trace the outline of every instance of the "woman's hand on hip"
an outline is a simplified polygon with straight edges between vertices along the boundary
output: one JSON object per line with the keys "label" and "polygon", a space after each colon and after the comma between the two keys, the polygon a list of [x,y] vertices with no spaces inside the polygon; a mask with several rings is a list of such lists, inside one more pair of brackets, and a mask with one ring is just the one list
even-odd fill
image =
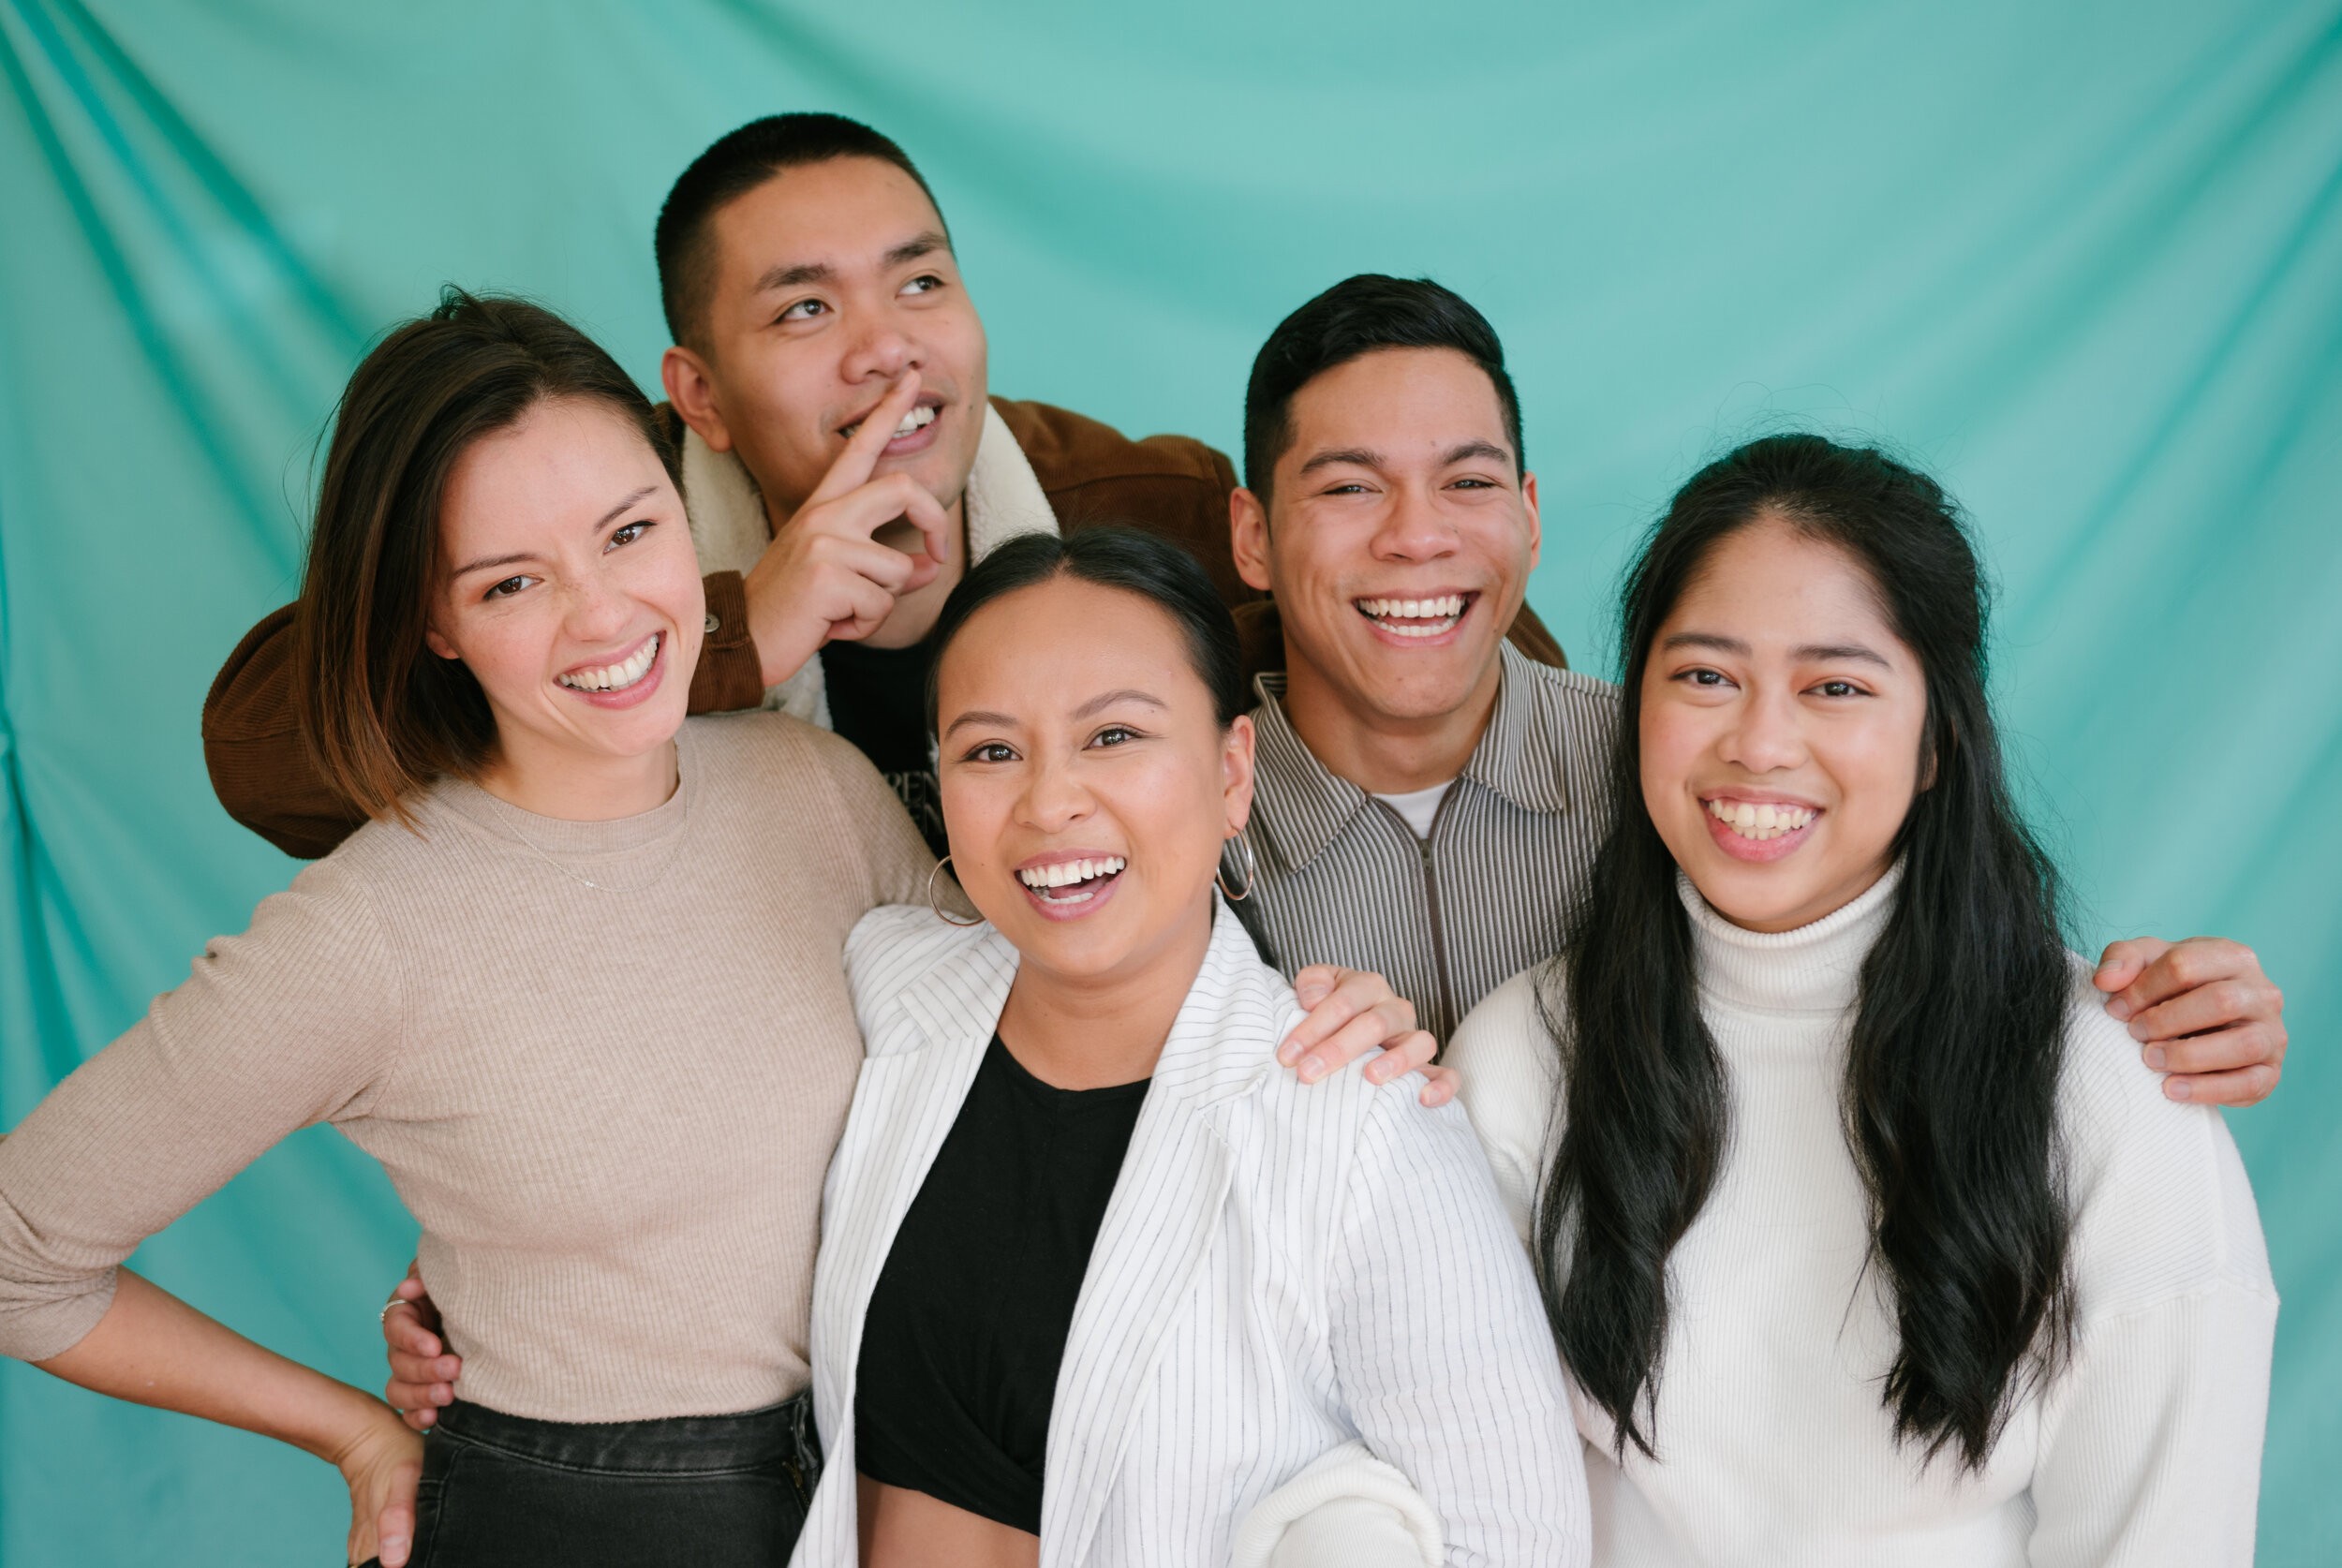
{"label": "woman's hand on hip", "polygon": [[1279,1061],[1295,1069],[1304,1082],[1316,1083],[1372,1050],[1382,1054],[1363,1070],[1368,1081],[1381,1085],[1419,1069],[1428,1080],[1418,1098],[1425,1106],[1442,1105],[1455,1094],[1455,1074],[1432,1064],[1439,1044],[1428,1032],[1417,1028],[1414,1004],[1395,994],[1382,974],[1320,964],[1301,969],[1295,978],[1295,994],[1308,1013],[1279,1047]]}
{"label": "woman's hand on hip", "polygon": [[401,1413],[406,1425],[418,1433],[428,1430],[436,1422],[437,1409],[454,1402],[453,1385],[460,1375],[461,1358],[446,1351],[438,1312],[421,1281],[416,1266],[412,1265],[407,1277],[400,1282],[380,1316],[391,1376],[384,1391],[387,1402]]}
{"label": "woman's hand on hip", "polygon": [[395,1413],[385,1407],[334,1460],[348,1487],[351,1501],[351,1520],[347,1547],[348,1562],[361,1563],[378,1559],[383,1568],[403,1568],[411,1556],[416,1525],[416,1499],[422,1460],[422,1439],[404,1427]]}

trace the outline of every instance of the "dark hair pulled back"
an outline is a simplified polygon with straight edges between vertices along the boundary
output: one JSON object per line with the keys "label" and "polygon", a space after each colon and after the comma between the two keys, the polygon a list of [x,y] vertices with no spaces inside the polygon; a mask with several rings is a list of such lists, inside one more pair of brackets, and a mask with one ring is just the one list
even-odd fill
{"label": "dark hair pulled back", "polygon": [[2069,1215],[2059,1176],[2054,1115],[2072,971],[2060,935],[2054,870],[2013,804],[1986,691],[1987,589],[1957,509],[1934,481],[1876,451],[1800,434],[1757,439],[1708,466],[1685,484],[1647,538],[1623,592],[1623,699],[1608,785],[1612,822],[1564,944],[1566,1018],[1547,1014],[1566,1069],[1565,1128],[1537,1208],[1535,1259],[1553,1327],[1576,1380],[1614,1419],[1619,1444],[1654,1453],[1652,1416],[1668,1324],[1668,1257],[1707,1201],[1727,1146],[1729,1102],[1724,1069],[1698,1006],[1693,937],[1672,859],[1645,808],[1637,744],[1641,689],[1656,634],[1720,540],[1767,517],[1845,553],[1871,580],[1887,620],[1923,668],[1927,706],[1918,793],[1894,846],[1903,872],[1885,929],[1863,965],[1843,1088],[1845,1134],[1870,1199],[1874,1265],[1890,1291],[1900,1346],[1881,1391],[1901,1439],[1979,1469],[2019,1397],[2061,1366],[2070,1344]]}
{"label": "dark hair pulled back", "polygon": [[926,711],[931,734],[938,725],[939,673],[951,643],[977,611],[1006,595],[1062,577],[1128,592],[1149,601],[1169,615],[1181,631],[1193,669],[1211,696],[1217,721],[1224,728],[1246,711],[1244,671],[1233,619],[1204,568],[1190,555],[1159,537],[1125,526],[1092,526],[1063,535],[1028,534],[1009,540],[971,567],[946,599],[933,632],[935,655],[928,673]]}

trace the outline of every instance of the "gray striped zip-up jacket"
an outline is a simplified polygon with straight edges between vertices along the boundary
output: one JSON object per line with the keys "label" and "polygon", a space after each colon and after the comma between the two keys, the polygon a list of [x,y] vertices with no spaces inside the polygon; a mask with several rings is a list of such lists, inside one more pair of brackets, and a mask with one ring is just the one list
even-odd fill
{"label": "gray striped zip-up jacket", "polygon": [[[1419,839],[1395,810],[1326,768],[1297,735],[1283,710],[1284,676],[1258,676],[1256,799],[1244,836],[1254,853],[1256,880],[1238,910],[1267,958],[1289,977],[1309,964],[1328,963],[1378,971],[1416,1006],[1419,1019],[1443,1043],[1475,1002],[1510,976],[1555,954],[1569,912],[1583,895],[1607,821],[1603,791],[1619,693],[1614,685],[1534,662],[1505,644],[1497,703],[1481,741],[1440,806],[1428,839]],[[1241,885],[1234,854],[1225,862],[1228,885]]]}

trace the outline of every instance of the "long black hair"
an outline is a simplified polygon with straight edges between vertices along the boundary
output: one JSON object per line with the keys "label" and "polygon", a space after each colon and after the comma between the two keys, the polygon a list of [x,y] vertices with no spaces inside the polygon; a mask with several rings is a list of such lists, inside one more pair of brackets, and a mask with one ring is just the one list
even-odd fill
{"label": "long black hair", "polygon": [[1565,1015],[1546,1010],[1565,1070],[1564,1130],[1537,1208],[1535,1261],[1553,1328],[1577,1382],[1613,1419],[1619,1441],[1654,1456],[1653,1420],[1668,1320],[1668,1259],[1708,1199],[1727,1146],[1729,1101],[1724,1068],[1698,1006],[1693,939],[1673,861],[1646,810],[1637,749],[1640,692],[1656,633],[1721,540],[1768,516],[1846,553],[1870,577],[1889,623],[1922,666],[1927,706],[1918,793],[1894,846],[1903,869],[1886,927],[1864,962],[1843,1090],[1845,1133],[1870,1198],[1874,1265],[1891,1290],[1900,1344],[1882,1391],[1899,1439],[1919,1444],[1928,1461],[1950,1444],[1965,1468],[1979,1470],[2017,1398],[2056,1371],[2070,1348],[2069,1213],[2060,1180],[2054,1110],[2071,974],[2060,932],[2054,870],[2013,804],[1986,694],[1987,591],[1958,510],[1934,481],[1875,450],[1788,434],[1750,442],[1699,471],[1649,534],[1622,594],[1623,700],[1609,778],[1610,827],[1564,947]]}

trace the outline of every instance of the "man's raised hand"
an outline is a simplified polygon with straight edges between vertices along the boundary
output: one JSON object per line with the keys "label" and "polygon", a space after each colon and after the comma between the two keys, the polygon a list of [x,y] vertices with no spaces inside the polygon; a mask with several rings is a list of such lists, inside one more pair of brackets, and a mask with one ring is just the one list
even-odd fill
{"label": "man's raised hand", "polygon": [[[884,623],[898,597],[932,583],[953,549],[951,519],[933,496],[906,474],[875,474],[884,450],[921,391],[918,372],[908,370],[859,425],[820,484],[777,534],[744,581],[751,631],[767,688],[789,679],[829,641],[864,639]],[[923,536],[926,553],[912,555],[873,540],[879,528],[907,519]]]}

